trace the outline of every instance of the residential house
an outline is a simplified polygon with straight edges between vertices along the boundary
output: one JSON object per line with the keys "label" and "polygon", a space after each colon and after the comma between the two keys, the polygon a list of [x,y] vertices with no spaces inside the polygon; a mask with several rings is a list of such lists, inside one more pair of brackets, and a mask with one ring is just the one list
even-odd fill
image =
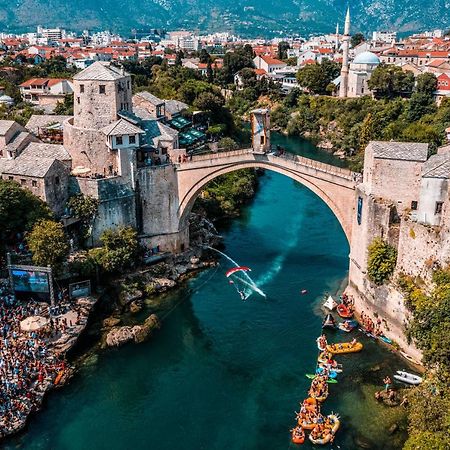
{"label": "residential house", "polygon": [[143,108],[147,111],[151,118],[159,119],[164,118],[168,120],[171,120],[180,115],[182,111],[188,109],[188,105],[182,102],[175,100],[162,100],[147,91],[143,91],[134,95],[132,99],[133,103],[133,107]]}
{"label": "residential house", "polygon": [[48,203],[50,207],[57,215],[61,215],[69,194],[69,177],[71,165],[71,157],[62,145],[56,145],[41,143],[37,137],[27,131],[19,123],[12,121],[0,120],[0,178],[17,182]]}
{"label": "residential house", "polygon": [[446,97],[450,97],[450,77],[448,74],[444,73],[437,76],[437,89],[434,94],[435,99],[438,104],[439,105],[442,101],[442,99]]}
{"label": "residential house", "polygon": [[39,140],[18,123],[11,120],[0,120],[0,159],[13,159],[17,157],[30,142],[39,142]]}
{"label": "residential house", "polygon": [[65,95],[73,93],[73,85],[71,80],[55,78],[33,78],[19,85],[19,87],[23,100],[41,106],[56,106],[57,103],[64,100]]}
{"label": "residential house", "polygon": [[262,55],[254,57],[253,61],[257,69],[263,69],[269,74],[277,70],[283,69],[288,65],[284,62],[270,56]]}

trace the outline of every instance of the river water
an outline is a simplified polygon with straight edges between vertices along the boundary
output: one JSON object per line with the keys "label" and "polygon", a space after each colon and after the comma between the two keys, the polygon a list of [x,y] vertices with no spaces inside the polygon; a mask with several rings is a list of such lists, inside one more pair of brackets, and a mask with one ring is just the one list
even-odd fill
{"label": "river water", "polygon": [[[69,385],[50,395],[43,411],[33,418],[26,432],[9,443],[8,448],[73,450],[92,449],[223,450],[280,450],[295,447],[290,441],[289,429],[294,425],[294,410],[298,410],[298,402],[305,398],[309,383],[304,374],[314,371],[317,354],[315,340],[319,333],[323,314],[320,304],[325,293],[337,293],[342,286],[347,274],[349,246],[339,224],[327,206],[310,191],[291,180],[275,173],[267,172],[260,180],[260,188],[256,197],[239,218],[223,228],[225,252],[238,262],[252,268],[251,276],[267,294],[267,299],[254,294],[244,303],[223,274],[231,265],[223,258],[219,267],[204,272],[176,292],[166,295],[157,304],[149,300],[144,316],[153,311],[166,316],[160,331],[148,342],[103,352],[88,359],[80,372]],[[337,412],[343,420],[333,448],[347,450],[361,447],[388,450],[401,448],[405,426],[401,410],[376,405],[373,394],[380,387],[384,376],[404,367],[404,363],[384,347],[360,337],[365,346],[363,353],[339,357],[345,368],[338,384],[330,386],[330,396],[323,406],[324,413]],[[311,144],[275,135],[273,142],[307,156],[318,155]],[[331,332],[328,340],[345,340],[350,336]],[[401,430],[392,436],[386,431],[396,422]],[[330,156],[324,153],[320,159],[329,160]],[[299,295],[302,289],[308,289],[307,295]],[[302,448],[312,448],[308,440]]]}

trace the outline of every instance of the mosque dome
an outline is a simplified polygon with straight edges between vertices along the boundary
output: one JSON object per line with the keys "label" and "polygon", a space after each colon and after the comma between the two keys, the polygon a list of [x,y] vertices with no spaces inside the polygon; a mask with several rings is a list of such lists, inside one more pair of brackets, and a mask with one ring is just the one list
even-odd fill
{"label": "mosque dome", "polygon": [[373,52],[366,51],[357,55],[353,61],[354,64],[367,64],[376,65],[380,64],[380,60],[376,54],[372,53]]}

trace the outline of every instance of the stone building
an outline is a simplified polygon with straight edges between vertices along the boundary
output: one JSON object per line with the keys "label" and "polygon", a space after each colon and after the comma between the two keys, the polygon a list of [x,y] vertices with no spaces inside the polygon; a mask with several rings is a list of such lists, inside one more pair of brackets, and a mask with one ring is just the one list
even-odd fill
{"label": "stone building", "polygon": [[27,145],[31,142],[38,142],[39,140],[18,123],[10,120],[0,120],[0,159],[4,158],[13,159],[18,156]]}
{"label": "stone building", "polygon": [[0,176],[2,179],[15,181],[23,187],[27,189],[47,203],[54,213],[58,216],[62,215],[69,195],[69,180],[70,170],[65,164],[54,157],[49,157],[41,156],[40,152],[32,155],[24,151],[21,155],[16,158],[7,160],[0,160]]}
{"label": "stone building", "polygon": [[334,83],[339,85],[339,97],[358,97],[371,94],[367,83],[376,67],[380,64],[380,60],[377,55],[369,51],[357,51],[354,59],[350,64],[349,59],[350,27],[350,13],[348,8],[346,16],[342,47],[343,53],[343,59],[340,77]]}
{"label": "stone building", "polygon": [[378,56],[371,52],[367,51],[358,54],[350,64],[349,72],[348,74],[347,97],[360,97],[366,95],[372,95],[367,83],[373,72],[380,63]]}
{"label": "stone building", "polygon": [[178,132],[167,125],[168,121],[181,111],[186,105],[160,100],[148,93],[142,93],[132,98],[130,75],[123,70],[108,63],[97,62],[74,76],[74,116],[63,123],[64,147],[71,156],[72,164],[71,192],[91,195],[99,200],[99,210],[94,224],[93,241],[98,242],[101,233],[104,229],[127,225],[137,228],[145,234],[144,228],[149,229],[153,235],[157,222],[153,201],[161,195],[169,194],[164,182],[155,186],[159,166],[185,157],[185,150],[179,149]]}
{"label": "stone building", "polygon": [[389,321],[391,334],[399,340],[404,348],[409,347],[404,338],[404,326],[409,316],[401,291],[393,283],[376,287],[367,277],[368,247],[376,237],[380,237],[397,249],[398,254],[395,274],[404,273],[430,282],[433,270],[437,267],[447,267],[450,263],[450,193],[449,189],[450,167],[450,146],[440,148],[437,154],[428,158],[428,145],[415,143],[385,142],[370,142],[365,153],[363,182],[356,187],[356,199],[357,209],[352,230],[349,281],[349,286],[360,302],[359,309],[377,312]]}
{"label": "stone building", "polygon": [[162,100],[148,92],[144,91],[134,95],[132,99],[134,109],[141,108],[145,110],[149,113],[149,118],[159,119],[163,118],[167,120],[171,120],[179,115],[184,111],[188,109],[188,105],[178,100]]}

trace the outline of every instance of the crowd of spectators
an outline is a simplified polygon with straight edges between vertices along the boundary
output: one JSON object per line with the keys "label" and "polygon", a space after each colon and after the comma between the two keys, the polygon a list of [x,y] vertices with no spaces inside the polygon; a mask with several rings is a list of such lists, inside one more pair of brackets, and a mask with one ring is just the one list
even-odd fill
{"label": "crowd of spectators", "polygon": [[[15,298],[7,281],[0,281],[0,437],[11,434],[23,426],[29,413],[38,409],[45,393],[62,375],[66,369],[63,355],[59,355],[55,345],[58,341],[71,332],[70,328],[76,325],[80,318],[80,311],[72,310],[77,305],[72,305],[66,296],[60,295],[61,302],[55,308],[44,302],[37,302],[33,300],[21,301]],[[41,319],[42,326],[25,329],[21,322],[30,317],[35,317]],[[73,318],[68,321],[67,316]]]}

